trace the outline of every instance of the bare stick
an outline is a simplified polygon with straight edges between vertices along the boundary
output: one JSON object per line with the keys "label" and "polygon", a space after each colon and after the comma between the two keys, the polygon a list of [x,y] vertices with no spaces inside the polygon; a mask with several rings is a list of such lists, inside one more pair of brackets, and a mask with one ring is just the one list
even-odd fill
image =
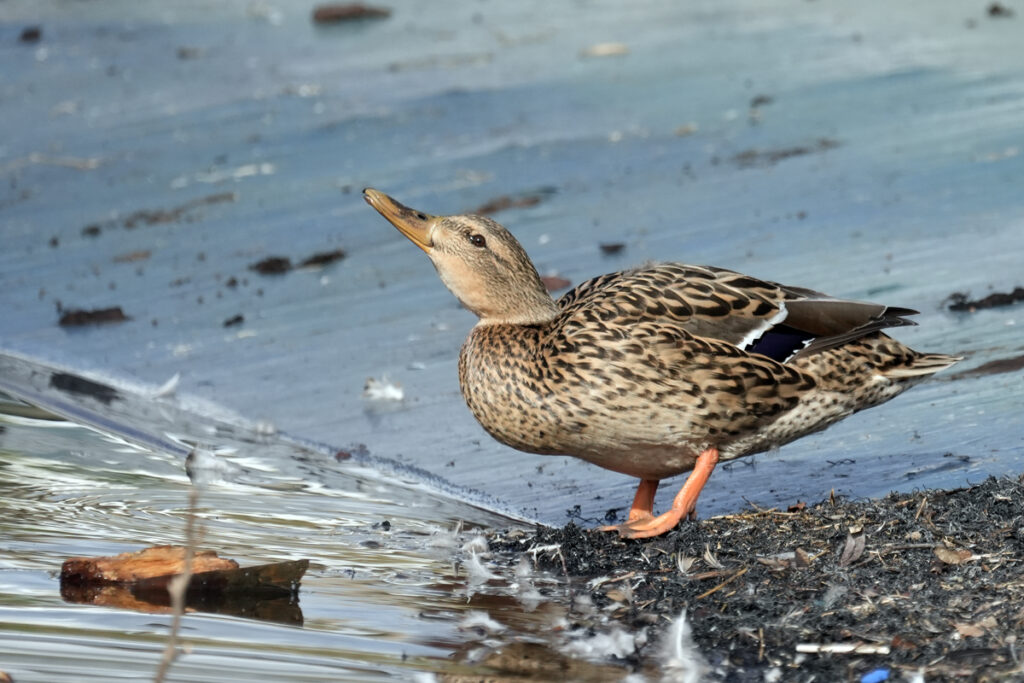
{"label": "bare stick", "polygon": [[192,562],[195,545],[195,513],[198,505],[199,489],[193,484],[189,491],[188,506],[185,524],[185,543],[184,568],[182,573],[172,579],[168,586],[173,612],[171,628],[158,669],[154,677],[154,683],[163,683],[170,667],[178,655],[178,643],[181,621],[185,608],[185,600],[188,587],[192,574]]}

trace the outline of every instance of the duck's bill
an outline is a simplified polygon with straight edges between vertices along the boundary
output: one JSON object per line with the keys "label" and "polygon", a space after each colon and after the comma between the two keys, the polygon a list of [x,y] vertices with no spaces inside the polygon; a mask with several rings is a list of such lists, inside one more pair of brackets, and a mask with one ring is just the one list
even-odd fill
{"label": "duck's bill", "polygon": [[364,199],[385,218],[416,245],[429,254],[433,246],[430,233],[436,217],[405,206],[387,195],[371,188],[366,188],[363,192]]}

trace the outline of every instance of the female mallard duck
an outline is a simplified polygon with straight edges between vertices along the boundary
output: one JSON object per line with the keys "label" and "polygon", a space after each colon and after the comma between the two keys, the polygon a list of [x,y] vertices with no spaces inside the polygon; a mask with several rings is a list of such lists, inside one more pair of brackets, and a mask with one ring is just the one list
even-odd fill
{"label": "female mallard duck", "polygon": [[[503,227],[486,216],[434,216],[408,208],[375,189],[364,190],[364,199],[430,257],[443,283],[479,320],[461,349],[459,375],[463,396],[477,420],[497,441],[532,453],[569,455],[642,479],[625,524],[604,528],[633,539],[654,536],[674,528],[683,516],[693,516],[698,496],[717,462],[761,452],[820,430],[857,411],[885,402],[924,378],[957,362],[954,356],[918,353],[880,332],[884,328],[914,324],[904,318],[917,311],[835,299],[811,290],[780,285],[719,268],[668,263],[604,275],[585,282],[554,302],[520,243]],[[669,511],[654,517],[653,502],[659,480],[692,470]]]}

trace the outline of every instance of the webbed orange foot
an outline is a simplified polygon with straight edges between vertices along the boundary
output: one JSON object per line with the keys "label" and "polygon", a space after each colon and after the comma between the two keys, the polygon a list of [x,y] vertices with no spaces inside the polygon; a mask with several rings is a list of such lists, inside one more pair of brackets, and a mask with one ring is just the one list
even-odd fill
{"label": "webbed orange foot", "polygon": [[626,522],[621,525],[611,525],[599,527],[599,531],[620,531],[623,526],[633,523],[639,523],[653,519],[653,504],[658,485],[660,480],[649,480],[645,479],[640,482]]}
{"label": "webbed orange foot", "polygon": [[[650,512],[645,516],[638,515],[635,519],[633,514],[637,507],[636,499],[628,521],[621,525],[601,528],[605,530],[616,530],[624,538],[638,539],[656,536],[667,532],[676,527],[683,517],[695,518],[696,503],[700,493],[719,459],[719,454],[717,448],[709,448],[699,455],[692,471],[674,500],[671,509],[656,517]],[[635,498],[639,501],[641,493],[650,480],[643,480]],[[653,499],[657,484],[655,481],[650,494],[651,505],[646,510],[653,509]]]}

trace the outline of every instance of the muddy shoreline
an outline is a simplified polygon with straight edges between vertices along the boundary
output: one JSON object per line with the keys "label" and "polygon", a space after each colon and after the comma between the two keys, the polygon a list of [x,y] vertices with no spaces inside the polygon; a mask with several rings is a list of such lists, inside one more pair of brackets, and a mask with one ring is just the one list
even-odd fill
{"label": "muddy shoreline", "polygon": [[[969,489],[892,494],[884,499],[854,502],[837,499],[789,511],[757,510],[687,523],[659,538],[635,541],[575,526],[493,534],[488,544],[496,562],[511,567],[527,556],[538,570],[560,575],[614,624],[646,634],[634,657],[611,657],[625,672],[657,669],[667,631],[682,612],[686,613],[695,646],[707,663],[707,681],[810,681],[956,680],[1020,680],[1024,675],[1018,636],[1024,632],[1024,479],[993,478]],[[570,609],[569,628],[594,629],[593,616],[574,620]]]}

